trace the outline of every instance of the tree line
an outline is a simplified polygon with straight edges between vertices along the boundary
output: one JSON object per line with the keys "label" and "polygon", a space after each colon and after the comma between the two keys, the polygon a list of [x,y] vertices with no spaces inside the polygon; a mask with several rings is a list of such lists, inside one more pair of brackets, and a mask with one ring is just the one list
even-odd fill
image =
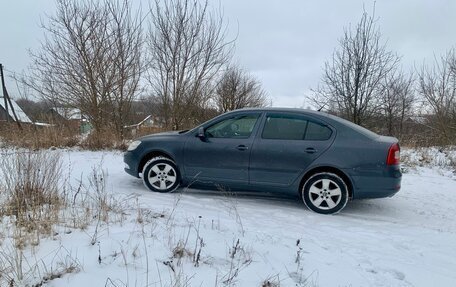
{"label": "tree line", "polygon": [[[235,39],[227,39],[227,27],[220,9],[211,9],[207,1],[187,0],[151,0],[148,9],[134,8],[129,0],[56,0],[56,12],[45,19],[41,25],[45,35],[39,50],[31,52],[32,62],[28,74],[16,77],[23,87],[39,95],[48,105],[78,108],[94,126],[96,132],[111,131],[119,138],[124,138],[124,126],[132,123],[138,110],[148,109],[160,122],[161,128],[179,130],[191,127],[217,114],[239,108],[265,106],[269,104],[268,98],[259,81],[232,60]],[[392,135],[402,139],[411,139],[417,134],[444,144],[456,143],[456,50],[451,48],[445,55],[435,56],[434,61],[406,71],[401,67],[401,57],[389,49],[380,32],[374,12],[371,16],[365,11],[358,23],[345,29],[331,58],[325,62],[320,85],[307,97],[317,108],[339,116],[383,134]],[[409,121],[417,124],[410,128]]]}
{"label": "tree line", "polygon": [[234,40],[227,39],[227,28],[220,10],[209,8],[208,2],[193,0],[150,1],[147,11],[132,6],[131,1],[125,0],[74,1],[70,0],[56,0],[56,13],[49,16],[41,24],[45,37],[39,50],[31,52],[32,63],[27,74],[15,77],[22,86],[53,105],[77,108],[86,116],[93,126],[95,131],[100,133],[107,130],[114,133],[120,138],[124,137],[124,126],[130,123],[136,111],[135,102],[148,103],[163,128],[176,130],[188,128],[218,113],[238,108],[267,105],[267,97],[258,80],[232,61]]}
{"label": "tree line", "polygon": [[[359,125],[367,127],[383,134],[395,136],[410,143],[420,139],[426,144],[456,144],[456,55],[454,47],[445,54],[440,56],[435,56],[433,63],[424,64],[409,71],[403,71],[401,67],[401,57],[387,48],[386,41],[382,41],[381,34],[374,13],[370,15],[365,11],[359,22],[354,26],[345,29],[338,46],[329,60],[325,63],[321,83],[308,98],[318,107],[349,120]],[[405,122],[414,123],[411,129],[405,129]]]}

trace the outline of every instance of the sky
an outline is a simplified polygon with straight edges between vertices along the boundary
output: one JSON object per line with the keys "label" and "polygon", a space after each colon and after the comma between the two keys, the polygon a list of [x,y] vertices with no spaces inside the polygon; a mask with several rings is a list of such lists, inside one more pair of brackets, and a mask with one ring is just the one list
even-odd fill
{"label": "sky", "polygon": [[[356,25],[362,15],[363,9],[372,13],[375,2],[375,13],[382,36],[382,40],[387,43],[387,48],[401,56],[403,69],[407,71],[421,66],[424,61],[431,63],[435,56],[439,56],[456,45],[456,1],[448,0],[384,0],[380,1],[336,0],[209,0],[210,5],[216,8],[221,7],[227,27],[227,39],[236,39],[233,60],[260,81],[272,102],[273,106],[292,107],[307,107],[306,95],[311,95],[311,88],[317,87],[322,76],[324,64],[336,49],[345,27]],[[10,71],[19,72],[25,70],[30,63],[29,50],[38,50],[44,33],[39,27],[40,21],[46,19],[46,15],[54,12],[54,0],[0,0],[1,13],[0,22],[0,61],[5,67],[7,77]],[[14,82],[7,80],[8,87],[13,97],[17,95]],[[137,3],[147,0],[132,0]]]}

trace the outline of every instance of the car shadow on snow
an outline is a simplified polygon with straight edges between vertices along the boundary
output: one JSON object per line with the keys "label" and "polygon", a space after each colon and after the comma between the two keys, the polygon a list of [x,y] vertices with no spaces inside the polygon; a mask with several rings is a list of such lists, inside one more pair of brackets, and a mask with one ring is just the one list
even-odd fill
{"label": "car shadow on snow", "polygon": [[216,190],[193,188],[180,188],[175,192],[200,198],[206,197],[217,198],[233,198],[238,200],[242,202],[256,202],[264,204],[278,203],[282,203],[286,205],[293,204],[291,205],[302,206],[302,203],[298,197],[288,196],[283,196],[279,194],[245,191],[239,191],[231,192]]}
{"label": "car shadow on snow", "polygon": [[376,221],[381,221],[396,222],[398,219],[398,213],[400,209],[394,200],[389,198],[382,198],[378,199],[365,199],[353,200],[348,202],[346,207],[341,211],[341,215],[342,215],[354,218],[366,219]]}
{"label": "car shadow on snow", "polygon": [[[211,198],[215,199],[220,198],[234,198],[239,203],[251,204],[267,206],[272,206],[286,209],[301,210],[311,212],[304,204],[298,196],[287,195],[283,195],[276,193],[266,193],[246,191],[227,192],[218,190],[212,190],[192,188],[179,188],[176,192],[200,199],[207,198]],[[396,208],[391,203],[393,202],[388,199],[366,199],[362,200],[350,200],[340,214],[351,215],[355,216],[359,215],[363,216],[370,215],[390,215],[392,210]]]}
{"label": "car shadow on snow", "polygon": [[[182,187],[168,195],[173,196],[178,194],[195,198],[200,200],[209,199],[225,200],[234,199],[237,203],[242,204],[269,207],[273,206],[276,208],[299,210],[310,212],[299,197],[288,194],[271,193],[267,192],[237,191],[229,191],[205,188],[194,188]],[[375,199],[353,200],[349,201],[344,209],[339,213],[350,216],[383,215],[390,215],[395,208],[390,198],[384,199]],[[128,186],[139,192],[149,192],[140,180],[133,179],[128,181]]]}

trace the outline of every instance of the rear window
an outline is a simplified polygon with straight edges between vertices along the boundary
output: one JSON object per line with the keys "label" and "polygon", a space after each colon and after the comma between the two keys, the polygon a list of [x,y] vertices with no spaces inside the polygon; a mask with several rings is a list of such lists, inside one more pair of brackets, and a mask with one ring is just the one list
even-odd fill
{"label": "rear window", "polygon": [[299,118],[288,116],[278,116],[272,115],[267,117],[264,129],[262,134],[262,138],[267,139],[273,139],[296,140],[303,140],[305,136],[305,133],[307,125],[307,120]]}
{"label": "rear window", "polygon": [[323,140],[327,140],[331,137],[332,131],[330,128],[324,125],[310,121],[303,117],[288,115],[267,115],[262,135],[263,140],[264,139],[298,140],[312,140],[316,141]]}
{"label": "rear window", "polygon": [[323,140],[328,140],[331,136],[332,132],[331,129],[326,126],[316,123],[312,122],[308,122],[307,130],[305,136],[305,140],[314,140],[318,141]]}

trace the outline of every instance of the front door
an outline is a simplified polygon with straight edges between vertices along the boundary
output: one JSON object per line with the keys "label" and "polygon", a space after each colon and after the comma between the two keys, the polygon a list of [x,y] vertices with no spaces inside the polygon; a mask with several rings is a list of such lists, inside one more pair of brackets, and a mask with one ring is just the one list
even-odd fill
{"label": "front door", "polygon": [[205,138],[201,139],[195,135],[189,138],[184,147],[184,162],[185,172],[190,181],[207,180],[215,181],[213,183],[233,182],[247,184],[249,176],[249,161],[254,137],[261,113],[255,112],[249,112],[225,117],[220,120],[205,127]]}

